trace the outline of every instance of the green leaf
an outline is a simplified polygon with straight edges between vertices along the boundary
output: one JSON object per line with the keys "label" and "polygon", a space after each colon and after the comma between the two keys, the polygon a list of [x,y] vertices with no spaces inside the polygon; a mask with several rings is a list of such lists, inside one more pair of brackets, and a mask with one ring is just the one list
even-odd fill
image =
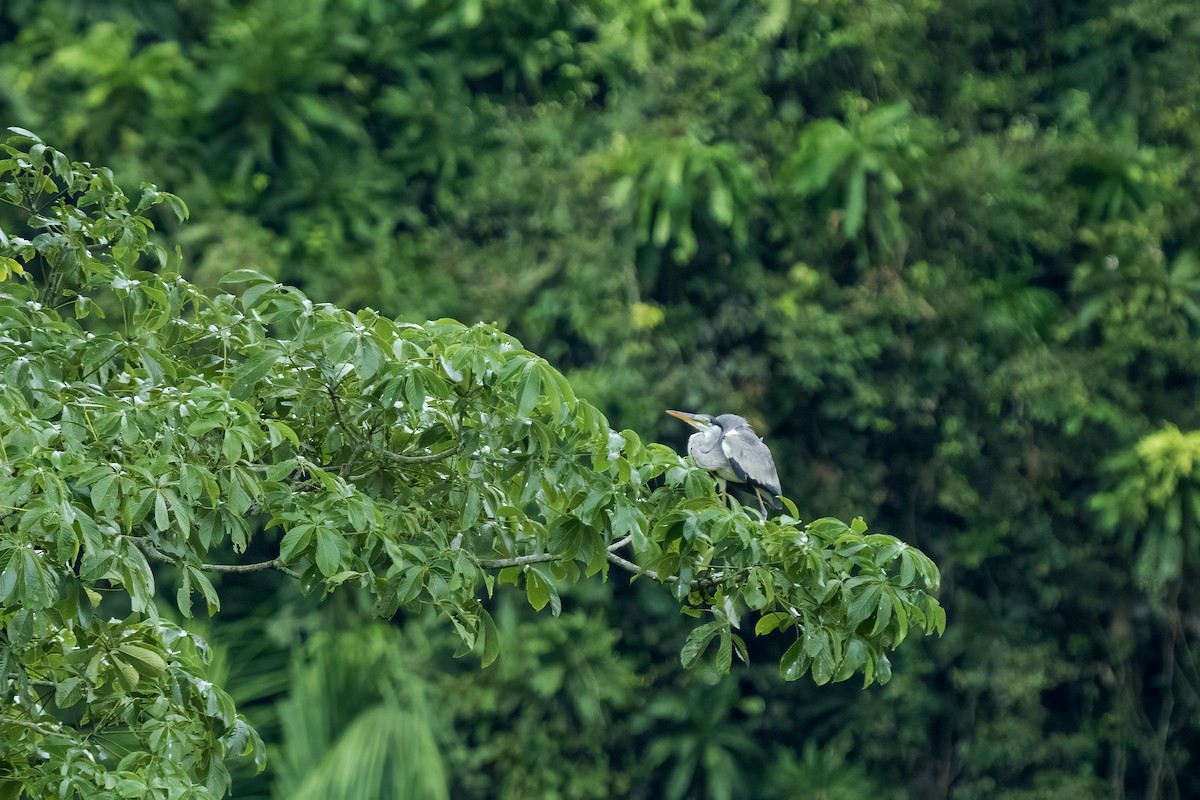
{"label": "green leaf", "polygon": [[82,677],[78,676],[66,677],[55,685],[55,705],[60,709],[66,709],[72,707],[83,699],[85,686]]}
{"label": "green leaf", "polygon": [[907,637],[909,624],[908,619],[908,615],[904,607],[902,600],[894,593],[889,593],[893,611],[898,625],[898,633],[894,644],[897,645]]}
{"label": "green leaf", "polygon": [[485,608],[480,610],[480,632],[483,644],[482,665],[485,668],[491,665],[499,655],[499,634],[493,618]]}
{"label": "green leaf", "polygon": [[811,668],[814,681],[819,685],[825,685],[832,680],[837,663],[830,641],[826,636],[822,647],[814,654]]}
{"label": "green leaf", "polygon": [[882,586],[878,583],[873,583],[857,593],[849,605],[847,616],[847,624],[852,628],[857,626],[871,615],[876,610]]}
{"label": "green leaf", "polygon": [[426,394],[426,388],[419,371],[414,370],[409,376],[405,384],[405,400],[409,407],[416,410],[422,409],[424,405]]}
{"label": "green leaf", "polygon": [[885,631],[891,620],[894,595],[892,591],[886,587],[881,586],[880,589],[878,603],[875,613],[875,623],[870,634],[873,636],[877,635]]}
{"label": "green leaf", "polygon": [[38,143],[43,142],[36,134],[24,128],[15,126],[9,126],[7,130]]}
{"label": "green leaf", "polygon": [[120,686],[127,691],[133,691],[137,686],[140,680],[140,676],[137,670],[130,664],[118,657],[111,656],[110,661],[115,670],[117,680]]}
{"label": "green leaf", "polygon": [[530,362],[523,371],[518,403],[516,410],[517,417],[524,418],[530,414],[537,404],[540,395],[541,381],[540,375],[536,369],[534,362]]}
{"label": "green leaf", "polygon": [[375,343],[369,339],[362,339],[360,343],[354,361],[355,372],[360,380],[367,381],[377,373],[383,361],[383,354]]}
{"label": "green leaf", "polygon": [[326,586],[331,588],[342,584],[349,580],[363,577],[363,573],[352,570],[344,570],[330,577],[326,581]]}
{"label": "green leaf", "polygon": [[732,634],[732,640],[734,651],[738,658],[746,665],[750,665],[750,658],[745,640],[740,636],[736,634]]}
{"label": "green leaf", "polygon": [[539,419],[534,419],[528,427],[532,436],[538,443],[537,452],[544,457],[548,456],[552,454],[552,444],[550,431],[546,425]]}
{"label": "green leaf", "polygon": [[870,660],[865,643],[859,637],[853,637],[847,644],[844,654],[833,678],[835,682],[845,681],[860,670],[869,666]]}
{"label": "green leaf", "polygon": [[53,573],[42,557],[35,553],[31,547],[26,547],[19,550],[13,560],[18,570],[18,596],[20,604],[31,610],[39,610],[51,606],[56,598],[57,581]]}
{"label": "green leaf", "polygon": [[[553,581],[548,581],[548,585],[550,594],[550,604],[551,612],[554,617],[558,617],[561,613],[562,608],[561,603],[561,598],[558,590]],[[577,580],[577,570],[571,580]],[[576,569],[572,564],[571,569]]]}
{"label": "green leaf", "polygon": [[0,549],[0,573],[0,604],[5,604],[15,592],[18,584],[20,567],[16,564],[11,548]]}
{"label": "green leaf", "polygon": [[200,570],[193,566],[189,566],[187,570],[194,585],[199,588],[206,602],[207,612],[210,617],[217,613],[220,609],[220,599],[212,583],[206,575]]}
{"label": "green leaf", "polygon": [[222,444],[222,453],[227,463],[232,464],[236,463],[240,459],[243,450],[241,432],[236,428],[227,428],[224,433]]}
{"label": "green leaf", "polygon": [[178,607],[184,618],[191,619],[192,615],[191,584],[191,576],[189,570],[184,570],[181,575],[176,598]]}
{"label": "green leaf", "polygon": [[66,181],[70,181],[73,173],[69,159],[62,152],[54,151],[52,155],[52,162],[55,173],[58,177]]}
{"label": "green leaf", "polygon": [[578,555],[583,544],[586,529],[582,522],[576,519],[568,517],[559,517],[550,527],[549,552],[566,559],[573,559]]}
{"label": "green leaf", "polygon": [[550,584],[548,579],[536,569],[530,568],[525,572],[527,600],[536,611],[541,611],[550,602]]}
{"label": "green leaf", "polygon": [[344,538],[333,530],[325,527],[316,528],[316,564],[323,575],[327,577],[334,575],[343,566],[342,553],[342,548],[346,546]]}
{"label": "green leaf", "polygon": [[689,634],[680,654],[681,665],[687,670],[693,667],[707,648],[714,637],[723,631],[728,631],[728,623],[723,620],[715,620],[695,628]]}
{"label": "green leaf", "polygon": [[817,538],[826,543],[831,542],[849,531],[849,526],[837,519],[828,517],[815,520],[808,525],[805,530],[809,535]]}
{"label": "green leaf", "polygon": [[0,259],[0,282],[8,279],[10,275],[24,276],[24,268],[17,260],[10,257],[4,257]]}
{"label": "green leaf", "polygon": [[900,585],[904,587],[911,586],[915,577],[916,571],[915,559],[907,548],[902,550],[900,555],[901,559]]}
{"label": "green leaf", "polygon": [[723,624],[719,631],[720,637],[715,666],[718,674],[723,675],[728,674],[732,665],[732,633],[729,624]]}
{"label": "green leaf", "polygon": [[933,607],[930,614],[931,619],[932,629],[939,636],[943,635],[946,627],[946,613],[944,608],[936,603],[936,601],[930,600],[929,602]]}
{"label": "green leaf", "polygon": [[478,522],[482,506],[482,499],[478,485],[472,483],[467,488],[466,496],[461,508],[459,520],[459,528],[468,529],[472,527]]}
{"label": "green leaf", "polygon": [[779,674],[784,681],[796,681],[808,671],[811,659],[804,650],[804,639],[797,639],[785,652],[780,661]]}
{"label": "green leaf", "polygon": [[220,280],[220,284],[228,284],[252,282],[256,283],[265,282],[273,284],[276,282],[271,278],[262,273],[252,269],[235,269],[224,274]]}
{"label": "green leaf", "polygon": [[258,306],[263,297],[277,290],[280,285],[266,282],[258,282],[250,286],[242,293],[241,300],[243,308],[247,310],[251,310]]}
{"label": "green leaf", "polygon": [[154,509],[155,525],[159,531],[167,531],[170,527],[170,522],[167,503],[163,492],[159,491],[155,493]]}
{"label": "green leaf", "polygon": [[176,216],[179,222],[183,222],[190,218],[190,212],[186,204],[182,199],[175,195],[167,192],[160,192],[159,197],[162,201],[166,202]]}
{"label": "green leaf", "polygon": [[254,387],[263,377],[267,375],[278,361],[279,353],[273,350],[269,349],[256,354],[243,363],[235,373],[230,389],[230,395],[236,399],[247,399],[252,395]]}
{"label": "green leaf", "polygon": [[167,666],[160,654],[146,647],[131,643],[124,643],[117,648],[124,656],[133,661],[139,672],[150,677],[156,677],[166,671]]}
{"label": "green leaf", "polygon": [[763,615],[757,622],[755,626],[755,634],[758,636],[764,636],[774,631],[784,624],[792,619],[792,615],[786,612],[772,612]]}

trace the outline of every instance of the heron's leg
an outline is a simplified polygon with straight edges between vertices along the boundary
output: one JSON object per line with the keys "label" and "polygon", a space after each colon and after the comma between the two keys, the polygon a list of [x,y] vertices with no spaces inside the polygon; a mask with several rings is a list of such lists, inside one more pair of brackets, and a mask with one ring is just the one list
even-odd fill
{"label": "heron's leg", "polygon": [[760,508],[760,513],[763,520],[765,521],[768,517],[764,502],[759,490],[756,486],[754,492]]}
{"label": "heron's leg", "polygon": [[718,492],[718,496],[722,504],[727,507],[729,497],[727,487],[727,482],[725,479],[718,477],[717,480]]}

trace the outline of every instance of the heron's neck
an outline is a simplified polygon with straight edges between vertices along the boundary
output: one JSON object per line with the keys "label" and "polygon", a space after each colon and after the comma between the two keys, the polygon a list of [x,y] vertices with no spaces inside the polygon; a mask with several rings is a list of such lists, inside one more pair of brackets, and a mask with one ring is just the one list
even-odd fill
{"label": "heron's neck", "polygon": [[705,452],[710,452],[718,446],[721,434],[721,430],[715,426],[704,431],[694,434],[690,439],[690,449]]}

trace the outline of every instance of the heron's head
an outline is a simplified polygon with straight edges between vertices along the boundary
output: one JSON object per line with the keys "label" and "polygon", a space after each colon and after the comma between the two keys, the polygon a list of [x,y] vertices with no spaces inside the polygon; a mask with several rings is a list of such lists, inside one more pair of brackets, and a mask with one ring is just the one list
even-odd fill
{"label": "heron's head", "polygon": [[711,429],[715,426],[718,427],[711,415],[673,410],[667,410],[666,413],[686,422],[693,427],[701,431],[707,431]]}

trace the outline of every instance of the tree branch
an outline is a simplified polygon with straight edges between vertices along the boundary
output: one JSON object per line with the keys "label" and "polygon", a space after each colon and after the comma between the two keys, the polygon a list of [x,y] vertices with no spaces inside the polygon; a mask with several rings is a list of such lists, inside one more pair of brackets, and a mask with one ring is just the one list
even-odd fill
{"label": "tree branch", "polygon": [[[661,575],[656,571],[644,568],[616,553],[619,549],[632,542],[632,535],[628,535],[606,546],[608,561],[637,576],[644,576],[661,583],[673,583],[679,580],[675,575]],[[481,568],[490,570],[553,561],[562,557],[551,553],[543,553],[500,559],[485,560],[478,563]],[[690,585],[691,589],[711,590],[726,577],[726,572],[720,571],[710,576],[693,580]],[[734,574],[737,576],[743,576],[748,570],[743,569]]]}
{"label": "tree branch", "polygon": [[[198,568],[204,571],[218,573],[247,573],[275,569],[293,578],[301,577],[299,573],[284,565],[279,557],[267,561],[244,564],[217,564],[201,563]],[[160,562],[176,564],[179,561],[161,552],[149,542],[141,538],[135,538],[135,543],[146,553]]]}
{"label": "tree branch", "polygon": [[347,479],[352,467],[357,461],[362,452],[365,448],[365,442],[359,441],[355,443],[355,448],[352,452],[350,457],[343,463],[339,469],[339,475],[343,480]]}
{"label": "tree branch", "polygon": [[616,554],[610,545],[609,551],[607,556],[609,561],[636,575],[643,575],[659,582],[675,582],[679,580],[675,575],[661,576],[655,571],[643,568],[636,564]]}
{"label": "tree branch", "polygon": [[435,461],[447,458],[459,452],[460,448],[460,444],[456,443],[451,447],[438,452],[420,455],[406,455],[387,450],[380,450],[381,454],[391,460],[401,463],[418,463]]}
{"label": "tree branch", "polygon": [[[534,563],[543,563],[555,560],[561,557],[550,553],[544,553],[515,557],[480,561],[479,566],[484,569],[499,569],[514,566],[521,566]],[[627,536],[608,545],[607,549],[610,554],[632,541],[632,535]]]}
{"label": "tree branch", "polygon": [[276,569],[296,578],[300,577],[299,573],[283,565],[281,559],[277,558],[268,561],[245,564],[231,564],[227,565],[213,564],[201,564],[200,569],[207,571],[221,573],[247,573],[261,571],[269,569]]}
{"label": "tree branch", "polygon": [[10,724],[26,728],[34,731],[44,736],[61,736],[65,738],[71,738],[70,735],[60,730],[56,730],[40,723],[7,716],[0,716],[0,725],[6,724]]}
{"label": "tree branch", "polygon": [[[608,560],[613,563],[637,575],[642,575],[663,583],[678,582],[678,577],[673,575],[663,576],[654,571],[643,568],[635,563],[617,555],[615,551],[632,541],[632,535],[628,535],[608,545]],[[689,588],[694,589],[710,590],[726,577],[726,573],[722,571],[706,577],[694,579],[691,583]],[[743,569],[734,574],[742,577],[748,570]]]}
{"label": "tree branch", "polygon": [[[441,460],[449,457],[459,452],[460,443],[456,443],[451,447],[439,452],[419,455],[407,455],[384,449],[377,451],[383,456],[398,463],[420,463]],[[339,428],[349,437],[355,440],[357,445],[365,444],[365,440],[353,433],[342,418],[340,402],[336,392],[337,386],[326,386],[335,420]]]}
{"label": "tree branch", "polygon": [[515,566],[522,566],[528,564],[549,562],[561,557],[550,553],[543,553],[530,555],[500,559],[485,560],[479,562],[479,566],[484,569],[492,570]]}

